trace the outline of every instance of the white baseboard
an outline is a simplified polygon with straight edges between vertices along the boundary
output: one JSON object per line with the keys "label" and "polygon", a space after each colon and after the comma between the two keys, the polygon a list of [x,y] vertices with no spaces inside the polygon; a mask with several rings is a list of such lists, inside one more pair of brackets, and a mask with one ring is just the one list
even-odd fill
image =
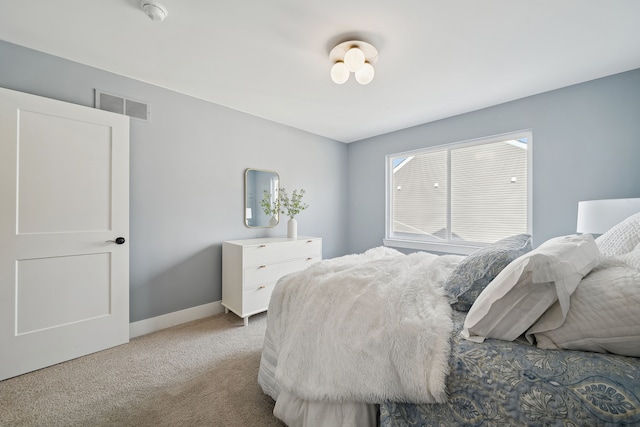
{"label": "white baseboard", "polygon": [[224,312],[224,308],[220,301],[210,303],[178,311],[135,322],[129,324],[130,333],[129,334],[130,338],[134,338],[143,335],[163,329],[191,321],[214,315],[219,314]]}

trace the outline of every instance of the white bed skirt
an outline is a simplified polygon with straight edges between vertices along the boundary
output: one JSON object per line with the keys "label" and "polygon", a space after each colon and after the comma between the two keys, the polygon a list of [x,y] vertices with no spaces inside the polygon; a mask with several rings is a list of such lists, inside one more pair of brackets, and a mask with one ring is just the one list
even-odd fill
{"label": "white bed skirt", "polygon": [[280,389],[275,380],[275,374],[277,363],[277,356],[267,327],[258,377],[258,381],[264,393],[272,397],[276,402],[273,414],[290,427],[373,427],[377,425],[377,412],[376,405],[359,402],[338,403],[315,401],[306,401]]}

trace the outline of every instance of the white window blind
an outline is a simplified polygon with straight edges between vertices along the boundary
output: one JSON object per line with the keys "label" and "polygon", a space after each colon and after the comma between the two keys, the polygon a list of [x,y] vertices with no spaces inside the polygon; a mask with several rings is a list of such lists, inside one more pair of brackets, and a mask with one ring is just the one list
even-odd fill
{"label": "white window blind", "polygon": [[529,227],[529,166],[532,136],[530,131],[510,134],[391,155],[387,156],[387,229],[385,243],[391,245],[464,253],[511,235],[528,232]]}

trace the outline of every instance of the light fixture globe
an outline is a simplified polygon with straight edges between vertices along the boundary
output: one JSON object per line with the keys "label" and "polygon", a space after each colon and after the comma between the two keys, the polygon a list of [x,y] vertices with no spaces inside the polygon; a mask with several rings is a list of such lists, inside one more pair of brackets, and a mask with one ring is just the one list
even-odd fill
{"label": "light fixture globe", "polygon": [[332,62],[331,75],[332,80],[338,84],[342,84],[347,81],[351,72],[355,74],[356,81],[361,84],[367,84],[372,81],[375,73],[373,66],[377,61],[378,53],[375,47],[368,43],[356,40],[349,40],[341,43],[334,47],[329,54],[330,61]]}
{"label": "light fixture globe", "polygon": [[357,47],[351,47],[345,54],[344,58],[344,62],[347,68],[351,72],[355,72],[364,66],[365,62],[365,55],[363,51]]}
{"label": "light fixture globe", "polygon": [[355,77],[357,82],[363,85],[369,84],[373,79],[375,72],[373,66],[367,62],[360,69],[355,72]]}
{"label": "light fixture globe", "polygon": [[331,77],[333,81],[337,84],[343,84],[348,80],[350,73],[347,67],[344,62],[338,61],[332,66],[331,71]]}

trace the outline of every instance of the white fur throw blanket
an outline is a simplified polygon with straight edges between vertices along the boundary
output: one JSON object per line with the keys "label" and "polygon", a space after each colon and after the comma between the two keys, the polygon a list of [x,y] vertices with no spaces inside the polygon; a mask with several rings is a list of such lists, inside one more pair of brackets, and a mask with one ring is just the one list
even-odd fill
{"label": "white fur throw blanket", "polygon": [[441,256],[425,253],[403,254],[392,249],[378,247],[361,254],[325,260],[302,271],[281,278],[274,289],[268,312],[268,328],[278,355],[275,378],[280,387],[303,399],[329,401],[378,403],[386,400],[417,403],[445,402],[445,378],[448,373],[449,341],[452,328],[451,309],[441,286],[462,257],[450,255]]}

